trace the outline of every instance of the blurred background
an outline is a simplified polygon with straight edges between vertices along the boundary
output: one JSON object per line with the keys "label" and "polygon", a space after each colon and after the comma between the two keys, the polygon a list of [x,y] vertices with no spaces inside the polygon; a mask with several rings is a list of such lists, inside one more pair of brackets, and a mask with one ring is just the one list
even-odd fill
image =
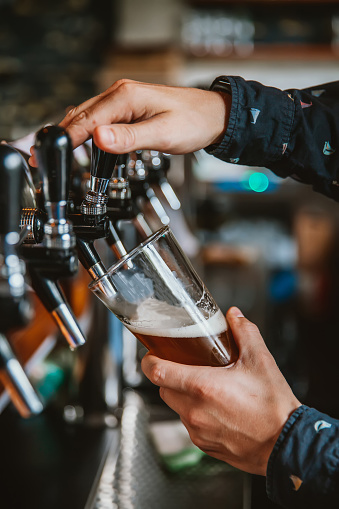
{"label": "blurred background", "polygon": [[[102,91],[121,78],[165,84],[208,88],[217,75],[236,75],[283,89],[308,87],[339,79],[339,2],[335,0],[129,0],[0,0],[0,140],[14,141],[33,133],[46,123],[57,123],[69,108]],[[180,214],[170,213],[171,207],[164,203],[175,234],[223,311],[232,305],[240,307],[246,316],[257,324],[286,378],[301,401],[339,418],[339,406],[336,390],[339,384],[338,355],[339,209],[336,203],[289,179],[282,180],[265,168],[240,167],[219,161],[203,152],[172,157],[168,180],[181,203]],[[69,381],[77,378],[83,366],[63,345],[51,343],[33,361],[35,345],[30,353],[20,353],[37,334],[31,323],[31,329],[20,329],[21,338],[13,340],[20,357],[34,365],[33,376],[44,388],[46,400],[51,402],[51,412],[29,421],[17,418],[3,393],[0,399],[0,441],[7,450],[0,467],[8,486],[0,497],[0,507],[23,508],[19,494],[13,495],[15,470],[21,457],[20,478],[25,480],[27,507],[92,507],[103,464],[113,439],[105,431],[115,429],[121,406],[117,399],[110,402],[113,418],[102,435],[102,426],[91,428],[89,439],[84,428],[68,424],[78,420],[81,405],[72,404],[79,396],[79,386]],[[229,477],[228,502],[214,507],[274,508],[266,501],[263,482],[257,479],[238,480]],[[143,352],[134,353],[134,364],[114,362],[122,353],[110,339],[115,375],[123,378],[122,386],[143,394],[148,405],[162,414],[157,396],[142,378],[138,363]],[[84,319],[93,313],[93,303],[86,300],[87,274],[74,282],[68,294],[73,310],[81,316],[89,335],[98,334]],[[28,472],[40,474],[45,468],[51,472],[45,487],[57,492],[56,498],[42,494],[44,488],[28,477]],[[114,505],[109,491],[107,505],[100,505],[97,498],[95,507],[166,508],[159,503],[134,501],[132,505]],[[69,485],[69,472],[79,469],[79,461],[92,467],[82,470],[74,484]],[[113,337],[117,332],[99,305],[106,328],[103,333]],[[47,325],[40,334],[42,344],[56,332]],[[67,449],[69,470],[63,470],[62,446]],[[187,471],[178,492],[193,479]],[[80,389],[88,395],[93,389],[90,381]],[[160,483],[159,494],[167,493],[168,486]],[[201,507],[186,501],[182,508]],[[65,498],[61,496],[62,485],[67,485]],[[115,454],[119,441],[114,434]],[[88,150],[83,157],[88,165]],[[94,392],[90,404],[97,398]]]}

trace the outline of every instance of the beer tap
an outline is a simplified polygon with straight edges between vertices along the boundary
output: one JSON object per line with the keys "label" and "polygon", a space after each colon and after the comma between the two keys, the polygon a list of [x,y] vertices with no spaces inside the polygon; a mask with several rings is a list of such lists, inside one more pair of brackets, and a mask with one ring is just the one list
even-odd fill
{"label": "beer tap", "polygon": [[173,188],[169,182],[167,178],[167,173],[170,168],[170,164],[171,158],[170,154],[162,153],[155,151],[149,151],[148,164],[149,171],[148,172],[148,181],[151,186],[159,186],[163,194],[172,210],[180,210],[181,204]]}
{"label": "beer tap", "polygon": [[0,379],[7,391],[13,403],[21,416],[27,418],[33,415],[39,414],[43,409],[43,405],[39,397],[30,382],[23,368],[13,352],[9,342],[4,334],[0,333]]}
{"label": "beer tap", "polygon": [[[133,200],[137,203],[148,203],[150,204],[158,219],[160,220],[161,226],[169,224],[169,218],[164,208],[149,182],[148,178],[149,176],[149,169],[144,159],[142,150],[138,150],[130,154],[128,166],[128,173]],[[142,205],[140,205],[140,209],[142,209]]]}
{"label": "beer tap", "polygon": [[[173,188],[167,178],[167,175],[171,165],[171,155],[151,150],[144,150],[142,153],[142,158],[147,169],[146,174],[146,180],[153,192],[161,201],[162,205],[171,224],[173,230],[186,253],[190,256],[196,256],[199,250],[199,243],[188,226],[187,222],[182,210],[180,201],[177,196]],[[147,212],[147,201],[146,204],[145,202]]]}
{"label": "beer tap", "polygon": [[44,202],[47,218],[43,228],[44,233],[42,245],[23,245],[22,251],[27,263],[33,288],[46,308],[51,314],[72,349],[76,348],[84,343],[85,339],[73,314],[66,301],[58,280],[62,278],[72,276],[77,272],[78,266],[74,235],[71,222],[66,218],[66,211],[72,156],[72,148],[69,136],[63,129],[57,126],[50,125],[43,128],[36,135],[35,147],[38,164],[42,179]]}
{"label": "beer tap", "polygon": [[132,197],[127,171],[127,155],[120,155],[119,162],[116,167],[108,186],[108,206],[107,211],[110,221],[110,229],[107,241],[115,255],[119,259],[124,256],[127,252],[118,234],[117,230],[121,233],[121,225],[124,220],[132,221],[137,231],[143,240],[152,234],[152,232],[141,213],[136,206],[136,204]]}
{"label": "beer tap", "polygon": [[[95,246],[96,241],[101,239],[114,238],[113,244],[117,244],[117,251],[124,250],[110,221],[107,204],[108,200],[108,186],[119,155],[107,153],[100,150],[93,141],[92,149],[89,187],[81,204],[77,210],[81,213],[73,213],[68,216],[72,221],[75,234],[79,260],[88,272],[93,280],[100,278],[107,270]],[[119,368],[119,357],[116,353],[109,338],[110,321],[108,313],[99,306],[97,310],[95,306],[99,303],[95,300],[93,304],[95,316],[94,333],[90,330],[88,344],[80,353],[78,360],[81,366],[78,377],[78,398],[77,405],[83,408],[84,415],[88,423],[95,422],[106,422],[107,412],[111,410],[113,389],[108,397],[107,388],[113,375]],[[113,397],[120,405],[121,395],[121,386],[114,381],[114,386],[118,393]],[[101,327],[101,334],[98,338],[98,327]],[[100,326],[96,321],[100,315]],[[107,371],[107,365],[111,366]]]}
{"label": "beer tap", "polygon": [[107,188],[118,158],[118,154],[113,154],[107,153],[98,148],[93,141],[92,148],[90,186],[80,207],[81,214],[74,214],[70,215],[73,221],[76,238],[79,259],[94,280],[100,277],[107,271],[94,245],[95,241],[101,238],[107,238],[111,233],[111,228],[107,214],[107,205],[108,199]]}
{"label": "beer tap", "polygon": [[17,246],[20,241],[19,229],[20,207],[20,194],[22,185],[25,162],[21,155],[13,148],[7,145],[0,145],[0,307],[1,311],[0,318],[0,379],[3,383],[19,413],[24,417],[40,413],[44,407],[32,386],[23,368],[16,357],[8,340],[5,335],[15,328],[26,325],[31,317],[31,309],[26,293],[26,288],[24,276],[25,272],[25,263],[18,257]]}

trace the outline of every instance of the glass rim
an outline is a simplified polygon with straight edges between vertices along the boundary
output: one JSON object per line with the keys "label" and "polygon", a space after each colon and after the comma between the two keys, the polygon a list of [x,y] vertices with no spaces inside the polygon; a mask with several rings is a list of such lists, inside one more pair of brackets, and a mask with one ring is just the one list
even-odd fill
{"label": "glass rim", "polygon": [[106,277],[117,270],[120,266],[133,257],[140,251],[145,247],[162,236],[170,231],[169,225],[166,225],[151,235],[145,240],[139,244],[129,252],[108,268],[105,273],[98,278],[89,283],[88,288],[92,290],[96,286]]}

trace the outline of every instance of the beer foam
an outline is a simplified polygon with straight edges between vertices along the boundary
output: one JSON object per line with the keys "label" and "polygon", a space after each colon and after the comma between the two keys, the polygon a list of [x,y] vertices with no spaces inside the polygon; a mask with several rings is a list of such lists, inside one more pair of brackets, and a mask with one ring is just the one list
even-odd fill
{"label": "beer foam", "polygon": [[[212,335],[217,335],[223,332],[227,329],[227,323],[225,318],[220,310],[210,317],[196,323],[185,308],[178,308],[167,303],[152,299],[146,299],[138,308],[136,315],[131,319],[131,323],[126,325],[132,333],[150,335],[150,334],[161,337],[191,338]],[[203,318],[203,312],[200,317]]]}

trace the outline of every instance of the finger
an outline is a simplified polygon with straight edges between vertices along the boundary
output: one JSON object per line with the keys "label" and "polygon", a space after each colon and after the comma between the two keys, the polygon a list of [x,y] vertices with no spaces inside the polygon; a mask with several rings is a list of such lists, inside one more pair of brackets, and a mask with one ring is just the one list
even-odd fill
{"label": "finger", "polygon": [[93,107],[97,103],[112,93],[119,87],[122,82],[128,80],[121,80],[116,82],[103,92],[85,101],[79,105],[75,107],[70,108],[63,120],[58,124],[62,127],[67,128],[72,121],[79,115],[84,111]]}
{"label": "finger", "polygon": [[[92,136],[95,129],[99,126],[117,123],[129,123],[141,119],[145,116],[152,116],[152,112],[146,114],[146,104],[148,112],[153,108],[149,105],[155,101],[147,86],[140,86],[137,82],[125,81],[95,102],[87,108],[83,108],[79,114],[74,116],[68,125],[67,130],[72,139],[74,149],[75,148]],[[161,101],[157,106],[157,111],[162,111],[162,106]]]}
{"label": "finger", "polygon": [[239,357],[243,356],[246,352],[251,353],[260,350],[264,347],[266,350],[266,346],[258,328],[255,324],[246,319],[240,310],[235,307],[231,307],[226,314],[226,318],[232,332],[232,334],[239,350]]}
{"label": "finger", "polygon": [[146,354],[141,362],[142,369],[147,378],[153,383],[158,386],[175,390],[181,392],[193,392],[197,390],[201,377],[207,374],[207,379],[210,379],[210,369],[216,370],[220,368],[213,367],[215,368],[197,366],[185,365],[161,359],[151,354]]}
{"label": "finger", "polygon": [[101,94],[97,96],[95,96],[77,106],[73,107],[68,111],[66,115],[59,124],[62,128],[67,128],[69,124],[73,121],[73,119],[81,113],[88,108],[89,108],[94,105],[102,99],[103,95]]}
{"label": "finger", "polygon": [[166,122],[161,114],[149,119],[132,124],[117,124],[109,126],[100,126],[94,132],[94,140],[98,147],[108,152],[117,153],[125,153],[142,149],[150,149],[170,153],[170,129],[166,129]]}
{"label": "finger", "polygon": [[181,417],[185,415],[185,411],[192,406],[192,398],[186,394],[175,390],[162,387],[160,387],[159,392],[160,397],[166,404],[168,406],[174,411]]}

